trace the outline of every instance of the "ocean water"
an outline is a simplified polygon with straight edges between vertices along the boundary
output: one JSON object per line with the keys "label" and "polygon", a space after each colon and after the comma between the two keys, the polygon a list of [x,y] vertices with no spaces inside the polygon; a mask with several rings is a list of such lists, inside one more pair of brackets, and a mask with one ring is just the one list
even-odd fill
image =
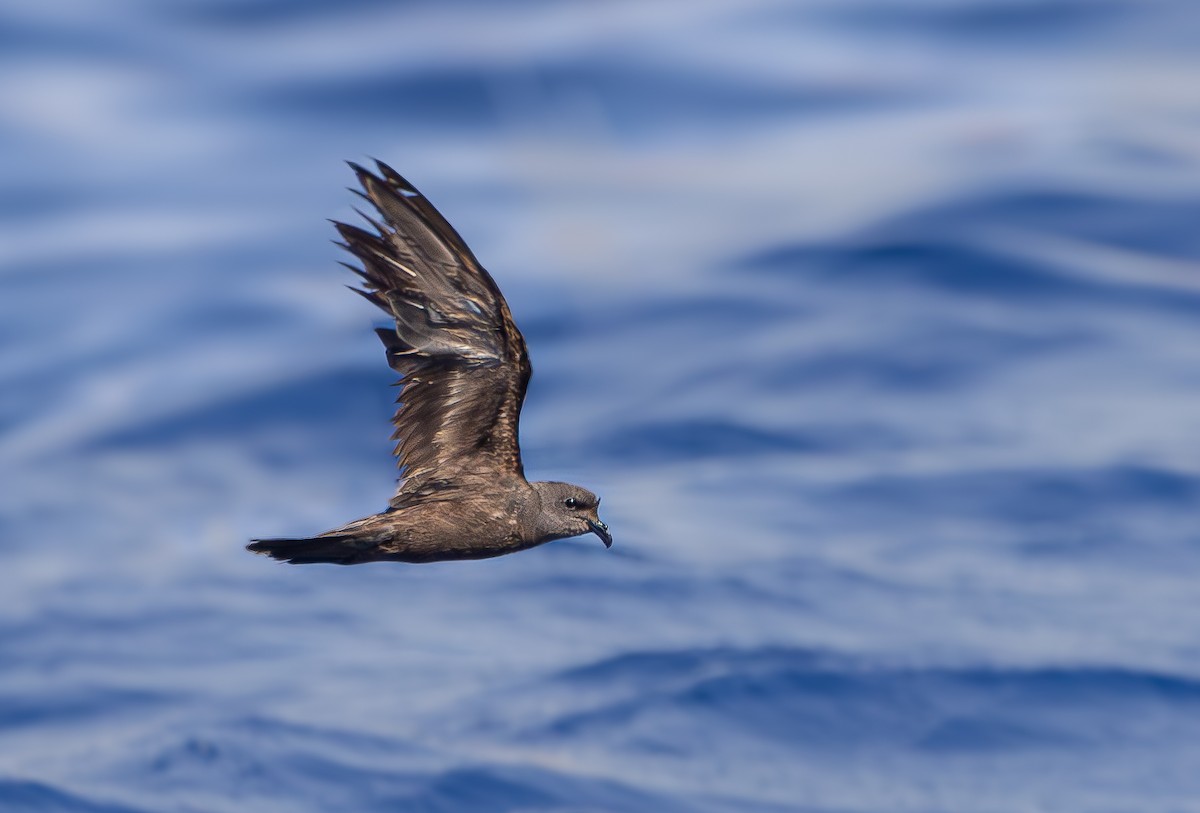
{"label": "ocean water", "polygon": [[[13,813],[612,811],[675,813],[815,811],[1200,811],[1200,7],[1192,0],[646,0],[587,3],[54,0],[0,9],[0,810]],[[412,179],[460,230],[507,294],[536,368],[521,428],[529,476],[577,481],[601,493],[614,549],[586,537],[491,561],[420,566],[288,567],[244,552],[249,537],[312,534],[384,507],[397,477],[387,440],[394,388],[372,328],[381,317],[351,293],[326,218],[354,218],[345,159],[383,158]]]}

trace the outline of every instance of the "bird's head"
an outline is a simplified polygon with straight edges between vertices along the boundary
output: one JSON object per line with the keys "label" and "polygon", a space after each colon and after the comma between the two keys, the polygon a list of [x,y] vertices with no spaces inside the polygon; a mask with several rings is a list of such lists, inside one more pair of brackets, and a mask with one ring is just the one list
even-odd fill
{"label": "bird's head", "polygon": [[582,487],[560,482],[536,482],[532,485],[540,500],[539,529],[546,540],[594,533],[603,541],[606,547],[611,547],[612,539],[607,526],[598,516],[599,497]]}

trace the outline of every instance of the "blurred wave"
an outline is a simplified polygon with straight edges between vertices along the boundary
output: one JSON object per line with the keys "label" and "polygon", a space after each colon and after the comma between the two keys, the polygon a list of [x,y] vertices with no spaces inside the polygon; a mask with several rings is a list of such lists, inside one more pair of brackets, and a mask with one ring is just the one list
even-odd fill
{"label": "blurred wave", "polygon": [[[1190,810],[1200,791],[1199,535],[1189,520],[1200,500],[1200,132],[1200,9],[1186,0],[855,0],[560,3],[405,2],[55,0],[0,9],[0,556],[0,808],[6,811],[772,811]],[[617,540],[612,552],[578,539],[489,562],[419,567],[281,568],[243,553],[250,536],[308,534],[382,508],[396,474],[386,438],[395,390],[370,327],[378,315],[346,292],[326,218],[353,219],[345,160],[377,155],[411,177],[461,231],[504,289],[529,342],[535,368],[522,431],[528,473],[595,487]]]}

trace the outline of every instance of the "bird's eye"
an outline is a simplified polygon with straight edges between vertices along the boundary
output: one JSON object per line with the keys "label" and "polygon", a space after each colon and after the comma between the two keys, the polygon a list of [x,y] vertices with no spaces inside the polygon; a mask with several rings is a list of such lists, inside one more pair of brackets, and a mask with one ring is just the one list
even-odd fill
{"label": "bird's eye", "polygon": [[578,501],[573,497],[569,497],[564,500],[564,506],[570,509],[576,509],[579,505]]}

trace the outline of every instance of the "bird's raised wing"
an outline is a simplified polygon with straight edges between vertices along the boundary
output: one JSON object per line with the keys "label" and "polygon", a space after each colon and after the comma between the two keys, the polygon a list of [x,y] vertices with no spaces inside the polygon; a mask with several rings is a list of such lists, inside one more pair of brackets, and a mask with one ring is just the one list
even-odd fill
{"label": "bird's raised wing", "polygon": [[469,479],[513,473],[523,476],[518,440],[518,420],[531,370],[524,341],[496,284],[448,222],[411,184],[385,164],[377,162],[378,175],[351,163],[363,188],[362,196],[375,207],[383,222],[364,216],[375,232],[340,223],[334,224],[362,267],[347,265],[365,281],[365,290],[353,289],[395,318],[395,328],[377,330],[387,349],[388,364],[402,376],[393,437],[403,480],[392,502],[394,507]]}

